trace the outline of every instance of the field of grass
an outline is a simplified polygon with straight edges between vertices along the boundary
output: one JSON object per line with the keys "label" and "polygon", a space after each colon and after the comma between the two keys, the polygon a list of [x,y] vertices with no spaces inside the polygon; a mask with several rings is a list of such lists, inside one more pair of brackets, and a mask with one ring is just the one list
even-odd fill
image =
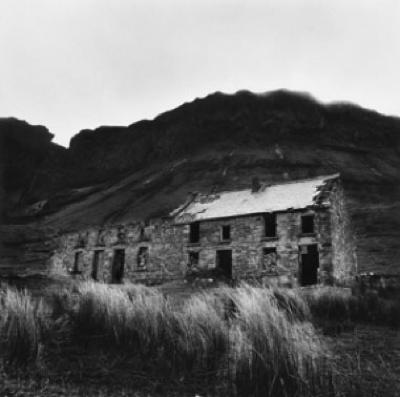
{"label": "field of grass", "polygon": [[1,362],[0,381],[1,395],[138,396],[288,396],[364,396],[400,396],[400,339],[399,332],[400,304],[371,295],[356,297],[337,288],[322,288],[304,291],[261,288],[244,284],[236,288],[225,287],[196,293],[178,305],[175,300],[165,297],[159,290],[132,284],[116,286],[88,282],[72,285],[53,293],[46,301],[32,297],[26,292],[4,287],[0,294],[0,356]]}

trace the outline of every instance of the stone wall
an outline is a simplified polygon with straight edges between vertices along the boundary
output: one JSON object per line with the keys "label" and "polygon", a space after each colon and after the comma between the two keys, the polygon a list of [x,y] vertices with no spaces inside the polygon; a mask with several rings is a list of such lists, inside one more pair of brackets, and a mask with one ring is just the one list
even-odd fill
{"label": "stone wall", "polygon": [[357,262],[355,244],[355,234],[352,229],[349,216],[346,208],[344,191],[341,183],[337,182],[332,188],[330,197],[331,203],[330,211],[331,213],[332,235],[333,269],[333,280],[335,284],[348,285],[353,281],[357,271]]}
{"label": "stone wall", "polygon": [[[53,274],[71,274],[75,273],[74,277],[85,279],[91,278],[92,274],[95,252],[99,252],[98,260],[97,280],[107,282],[112,282],[112,265],[116,250],[123,249],[125,254],[124,280],[138,281],[159,282],[184,276],[186,267],[186,255],[183,248],[185,228],[172,226],[170,222],[159,221],[146,225],[141,223],[110,227],[106,229],[90,229],[63,236],[59,239],[59,246],[52,258],[51,268]],[[148,251],[147,263],[143,264],[139,257],[139,252],[142,247],[147,247]],[[81,253],[82,259],[78,272],[74,272],[75,258],[76,253]]]}
{"label": "stone wall", "polygon": [[[264,216],[256,215],[206,221],[200,222],[200,240],[196,243],[189,243],[190,228],[188,224],[179,225],[173,224],[171,220],[156,220],[147,225],[140,223],[109,227],[105,229],[91,229],[63,236],[59,239],[59,245],[52,258],[52,272],[58,274],[71,274],[80,279],[92,278],[93,266],[97,259],[97,280],[111,283],[113,263],[117,250],[124,250],[124,280],[154,282],[184,278],[188,269],[190,253],[198,253],[198,262],[195,266],[198,271],[214,269],[217,265],[217,250],[232,250],[232,278],[236,280],[254,278],[260,279],[268,283],[292,286],[299,285],[299,266],[300,246],[316,244],[319,257],[318,282],[325,284],[336,282],[343,282],[352,274],[353,264],[351,260],[353,252],[347,245],[347,222],[343,221],[345,214],[341,199],[342,192],[338,189],[332,199],[332,208],[325,208],[320,206],[300,211],[281,212],[276,214],[276,237],[265,237]],[[306,234],[301,233],[301,219],[302,215],[314,215],[314,232]],[[223,242],[221,230],[226,225],[230,225],[230,239]],[[81,256],[77,269],[75,263],[77,254]],[[275,248],[276,252],[270,252],[269,248]]]}
{"label": "stone wall", "polygon": [[356,278],[355,288],[357,292],[362,294],[369,293],[377,293],[382,296],[393,299],[400,299],[400,275],[385,275],[379,274],[365,273],[363,274],[359,274]]}
{"label": "stone wall", "polygon": [[[277,225],[276,232],[276,237],[264,237],[264,221],[262,215],[258,215],[233,218],[223,220],[203,221],[200,226],[200,243],[187,244],[187,250],[199,253],[199,267],[205,269],[215,268],[217,263],[216,254],[217,250],[232,250],[232,278],[237,279],[245,279],[250,277],[263,278],[269,282],[275,282],[279,284],[296,285],[298,281],[299,257],[299,245],[317,244],[320,258],[319,277],[320,282],[326,283],[332,271],[332,254],[330,240],[330,213],[325,209],[311,210],[277,213],[276,220]],[[315,233],[306,235],[301,233],[301,216],[307,214],[313,214],[315,218]],[[263,248],[276,248],[277,266],[265,266],[263,259]],[[228,224],[231,228],[231,241],[221,241],[221,227]]]}

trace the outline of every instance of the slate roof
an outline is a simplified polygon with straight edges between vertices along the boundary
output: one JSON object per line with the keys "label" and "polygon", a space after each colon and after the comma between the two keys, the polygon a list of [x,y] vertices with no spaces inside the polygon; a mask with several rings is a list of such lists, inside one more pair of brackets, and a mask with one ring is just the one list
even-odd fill
{"label": "slate roof", "polygon": [[289,182],[261,187],[260,191],[254,192],[250,189],[235,191],[230,191],[213,194],[206,194],[198,195],[189,202],[169,214],[175,218],[175,223],[186,223],[197,221],[231,217],[260,213],[302,209],[312,206],[329,206],[329,199],[326,193],[330,189],[331,183],[339,178],[339,174],[335,174],[328,176],[322,176],[310,179]]}

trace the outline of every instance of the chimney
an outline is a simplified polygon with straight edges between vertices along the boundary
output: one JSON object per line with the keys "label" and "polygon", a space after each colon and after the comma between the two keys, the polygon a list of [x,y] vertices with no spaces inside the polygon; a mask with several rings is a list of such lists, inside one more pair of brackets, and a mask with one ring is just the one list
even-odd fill
{"label": "chimney", "polygon": [[258,177],[253,177],[252,180],[252,193],[255,193],[259,191],[261,187],[261,185],[260,181]]}

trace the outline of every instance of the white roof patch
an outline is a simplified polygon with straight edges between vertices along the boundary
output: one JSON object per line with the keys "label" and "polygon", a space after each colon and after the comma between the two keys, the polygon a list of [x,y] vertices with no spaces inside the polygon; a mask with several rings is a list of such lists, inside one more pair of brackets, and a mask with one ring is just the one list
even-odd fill
{"label": "white roof patch", "polygon": [[222,192],[217,194],[201,195],[197,197],[187,205],[179,208],[171,213],[177,223],[184,223],[202,220],[231,217],[258,213],[269,212],[283,211],[291,209],[301,209],[315,205],[325,205],[329,204],[328,202],[316,203],[315,199],[318,195],[322,187],[330,180],[338,178],[339,174],[328,176],[323,176],[310,179],[279,184],[269,186],[262,188],[257,192],[252,192],[251,189],[227,192]]}

